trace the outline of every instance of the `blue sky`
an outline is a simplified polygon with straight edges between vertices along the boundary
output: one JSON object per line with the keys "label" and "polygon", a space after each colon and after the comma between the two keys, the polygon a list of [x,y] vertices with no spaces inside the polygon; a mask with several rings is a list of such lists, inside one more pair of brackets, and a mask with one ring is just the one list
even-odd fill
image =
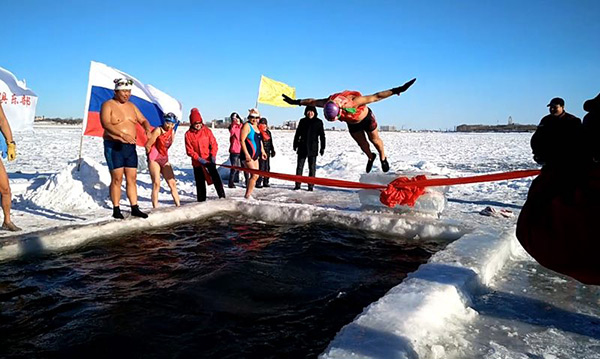
{"label": "blue sky", "polygon": [[[371,105],[379,123],[414,129],[451,129],[460,124],[505,124],[510,115],[516,123],[536,124],[547,112],[546,104],[554,96],[565,98],[567,111],[582,117],[582,102],[600,92],[600,48],[597,37],[600,32],[600,1],[389,1],[175,1],[55,1],[4,2],[0,65],[26,81],[39,97],[37,115],[81,118],[83,114],[90,60],[94,60],[119,69],[170,94],[182,102],[185,116],[191,107],[198,107],[206,119],[221,118],[235,111],[243,115],[255,104],[260,77],[264,75],[295,87],[298,98],[322,98],[346,88],[368,94],[397,86],[414,77],[419,79],[407,93]],[[278,108],[261,104],[258,109],[274,124],[302,117],[301,108]]]}

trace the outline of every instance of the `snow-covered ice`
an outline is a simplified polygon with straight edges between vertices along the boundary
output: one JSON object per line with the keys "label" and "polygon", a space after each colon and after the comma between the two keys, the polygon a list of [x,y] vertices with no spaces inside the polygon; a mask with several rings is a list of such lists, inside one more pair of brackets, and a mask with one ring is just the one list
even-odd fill
{"label": "snow-covered ice", "polygon": [[[600,288],[584,285],[539,266],[523,250],[514,236],[516,219],[527,194],[532,178],[431,189],[411,211],[406,208],[388,209],[377,204],[377,193],[319,187],[314,192],[292,191],[293,183],[272,179],[272,189],[255,189],[252,200],[243,200],[244,188],[226,189],[227,199],[218,200],[213,188],[208,189],[209,201],[196,204],[193,173],[183,145],[183,133],[178,133],[170,153],[183,206],[176,209],[165,184],[159,196],[160,209],[152,210],[148,219],[112,220],[108,194],[109,174],[105,166],[101,139],[85,137],[82,163],[77,171],[80,128],[49,126],[15,134],[18,150],[17,162],[5,162],[13,193],[13,221],[25,230],[17,236],[0,231],[0,260],[10,260],[25,253],[72,248],[95,239],[167,224],[202,219],[217,213],[241,211],[264,221],[286,223],[326,221],[414,240],[434,238],[452,242],[380,299],[366,308],[355,320],[344,327],[321,356],[331,358],[600,358]],[[453,177],[522,169],[536,168],[529,146],[530,134],[389,133],[382,134],[392,170],[399,175],[427,174],[433,176]],[[383,175],[376,160],[374,174],[364,175],[365,158],[346,132],[327,132],[327,148],[324,156],[318,158],[317,176],[362,182],[385,183],[393,178],[393,174]],[[272,131],[277,154],[270,163],[273,172],[294,173],[296,159],[292,149],[293,131]],[[150,211],[151,180],[139,148],[140,170],[138,177],[138,193],[141,208]],[[217,162],[227,162],[228,131],[217,129],[214,133],[220,146]],[[514,218],[484,217],[478,213],[487,206],[514,211]],[[123,197],[122,208],[128,209],[127,201]]]}

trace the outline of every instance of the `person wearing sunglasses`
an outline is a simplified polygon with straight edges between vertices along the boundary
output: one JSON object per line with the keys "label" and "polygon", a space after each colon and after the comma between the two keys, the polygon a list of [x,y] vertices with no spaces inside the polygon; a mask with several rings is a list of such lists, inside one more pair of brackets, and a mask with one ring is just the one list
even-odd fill
{"label": "person wearing sunglasses", "polygon": [[[11,190],[8,175],[1,159],[0,160],[0,187],[1,203],[4,219],[1,228],[10,231],[19,231],[22,230],[11,221],[10,215],[12,200]],[[7,157],[8,161],[14,161],[16,158],[16,147],[9,122],[8,121],[0,103],[0,131],[1,131],[7,146],[3,154]]]}
{"label": "person wearing sunglasses", "polygon": [[[241,146],[244,157],[245,164],[247,168],[258,170],[259,166],[258,162],[259,158],[266,160],[267,156],[262,143],[262,137],[257,124],[260,118],[260,112],[255,108],[249,109],[248,121],[243,126],[241,130]],[[252,174],[249,179],[246,187],[245,198],[249,199],[252,193],[259,176],[256,174]]]}
{"label": "person wearing sunglasses", "polygon": [[293,99],[282,93],[284,102],[292,105],[305,106],[314,106],[324,108],[324,115],[327,120],[332,121],[340,120],[347,123],[348,129],[352,137],[362,150],[368,157],[366,168],[367,174],[371,171],[376,154],[371,151],[369,141],[374,145],[379,155],[383,172],[389,172],[389,165],[387,157],[385,154],[383,142],[379,135],[377,128],[377,123],[374,114],[367,105],[387,98],[393,95],[399,95],[407,90],[416,80],[416,78],[409,81],[403,85],[389,90],[381,91],[371,95],[363,96],[359,91],[345,91],[331,95],[328,98],[318,99],[309,98],[305,99]]}
{"label": "person wearing sunglasses", "polygon": [[163,116],[163,122],[162,126],[157,127],[153,130],[148,138],[145,146],[148,160],[148,166],[152,181],[152,188],[151,199],[153,208],[158,208],[158,195],[160,188],[161,173],[167,183],[176,206],[180,207],[180,201],[176,186],[176,182],[171,164],[168,157],[168,151],[172,144],[176,129],[179,122],[175,114],[169,112]]}
{"label": "person wearing sunglasses", "polygon": [[206,201],[206,184],[214,184],[214,186],[219,198],[225,198],[225,193],[223,187],[222,181],[216,167],[216,157],[218,149],[218,144],[211,130],[206,126],[204,126],[202,116],[197,108],[192,108],[189,118],[190,120],[190,127],[185,136],[185,145],[187,155],[191,157],[197,192],[197,201],[202,202]]}
{"label": "person wearing sunglasses", "polygon": [[114,97],[102,104],[100,114],[100,121],[104,131],[104,153],[111,176],[110,195],[113,205],[113,217],[119,219],[124,218],[120,210],[121,186],[124,174],[126,181],[126,192],[131,205],[131,216],[145,218],[149,216],[140,210],[137,201],[137,168],[138,162],[136,149],[137,135],[137,124],[141,125],[144,129],[148,138],[152,129],[146,119],[135,105],[129,101],[133,85],[133,80],[126,78],[114,79],[115,89]]}
{"label": "person wearing sunglasses", "polygon": [[[229,149],[230,157],[230,164],[233,166],[240,167],[241,165],[240,155],[241,151],[241,143],[240,139],[241,133],[242,121],[239,115],[235,111],[230,115],[231,123],[229,127],[230,137],[230,145]],[[230,169],[228,185],[229,188],[236,188],[234,183],[239,182],[239,170]]]}

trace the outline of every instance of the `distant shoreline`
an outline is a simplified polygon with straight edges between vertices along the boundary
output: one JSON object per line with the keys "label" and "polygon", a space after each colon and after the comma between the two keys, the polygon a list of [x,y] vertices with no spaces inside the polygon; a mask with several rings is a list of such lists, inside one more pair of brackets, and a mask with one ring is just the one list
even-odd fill
{"label": "distant shoreline", "polygon": [[522,132],[533,132],[537,129],[537,125],[506,124],[508,125],[467,125],[463,124],[456,127],[456,132],[468,133],[477,132],[501,132],[505,133]]}
{"label": "distant shoreline", "polygon": [[[385,133],[425,133],[429,132],[442,133],[530,133],[535,132],[537,125],[517,125],[463,125],[457,126],[455,131],[430,130],[426,129],[422,130],[409,130],[381,131]],[[33,125],[34,128],[46,128],[69,129],[82,129],[82,122],[74,123],[67,123],[60,121],[35,121]],[[335,132],[347,132],[346,128],[335,129],[327,128],[324,130]],[[271,131],[295,132],[295,130],[291,129],[287,129],[271,128]],[[218,127],[216,128],[211,128],[211,130],[223,129],[227,129]],[[180,125],[187,128],[186,123]]]}

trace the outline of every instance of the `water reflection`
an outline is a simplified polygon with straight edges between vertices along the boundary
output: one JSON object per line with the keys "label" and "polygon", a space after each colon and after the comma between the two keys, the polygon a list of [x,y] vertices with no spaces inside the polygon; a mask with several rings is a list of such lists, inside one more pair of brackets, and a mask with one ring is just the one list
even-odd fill
{"label": "water reflection", "polygon": [[443,243],[414,243],[320,223],[297,225],[273,225],[248,221],[242,217],[221,216],[200,222],[158,229],[150,233],[103,241],[71,252],[6,263],[0,275],[0,356],[43,356],[76,357],[87,355],[129,357],[258,357],[315,357],[322,352],[339,329],[430,257]]}

